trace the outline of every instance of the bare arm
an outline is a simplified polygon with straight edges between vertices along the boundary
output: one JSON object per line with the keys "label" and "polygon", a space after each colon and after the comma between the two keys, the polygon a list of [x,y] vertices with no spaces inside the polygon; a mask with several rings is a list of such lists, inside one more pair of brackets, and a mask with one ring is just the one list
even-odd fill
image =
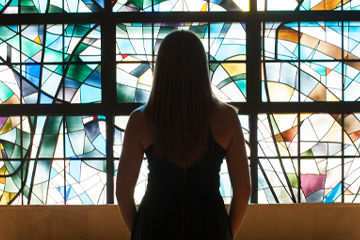
{"label": "bare arm", "polygon": [[119,165],[116,184],[116,195],[118,202],[119,207],[123,220],[129,232],[131,233],[136,213],[136,206],[134,200],[134,191],[141,165],[143,159],[144,151],[139,139],[141,132],[141,117],[139,112],[134,112],[130,117],[128,124],[125,131],[125,135],[124,139],[122,152]]}
{"label": "bare arm", "polygon": [[231,182],[233,190],[233,195],[229,211],[229,215],[234,239],[242,223],[245,216],[248,204],[251,189],[249,175],[247,158],[244,139],[240,123],[237,117],[237,114],[233,111],[231,115],[229,124],[234,127],[231,132],[233,132],[227,151],[226,159]]}

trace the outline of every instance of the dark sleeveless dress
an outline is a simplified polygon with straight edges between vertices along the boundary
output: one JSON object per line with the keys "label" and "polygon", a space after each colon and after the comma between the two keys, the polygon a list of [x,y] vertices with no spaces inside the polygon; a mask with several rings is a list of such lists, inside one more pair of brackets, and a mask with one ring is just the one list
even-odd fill
{"label": "dark sleeveless dress", "polygon": [[208,153],[202,158],[201,162],[190,167],[185,170],[177,165],[170,162],[164,159],[160,160],[154,157],[152,145],[144,151],[148,159],[148,169],[149,169],[147,190],[139,206],[137,214],[134,223],[131,236],[131,240],[175,240],[179,239],[186,240],[229,240],[233,239],[229,218],[222,198],[219,191],[219,176],[220,166],[226,153],[226,151],[210,136],[208,144]]}

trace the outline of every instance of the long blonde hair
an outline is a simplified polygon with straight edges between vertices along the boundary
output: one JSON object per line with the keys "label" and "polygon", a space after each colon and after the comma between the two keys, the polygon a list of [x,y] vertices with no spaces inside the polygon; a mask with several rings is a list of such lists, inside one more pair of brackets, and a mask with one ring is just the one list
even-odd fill
{"label": "long blonde hair", "polygon": [[207,151],[207,146],[209,135],[209,123],[211,114],[214,107],[215,101],[211,88],[207,57],[200,39],[194,33],[187,31],[174,31],[163,40],[159,49],[157,57],[152,91],[148,102],[145,109],[145,114],[148,119],[150,127],[155,137],[154,146],[154,153],[161,158],[164,158],[184,168],[186,168],[201,160],[201,158]]}

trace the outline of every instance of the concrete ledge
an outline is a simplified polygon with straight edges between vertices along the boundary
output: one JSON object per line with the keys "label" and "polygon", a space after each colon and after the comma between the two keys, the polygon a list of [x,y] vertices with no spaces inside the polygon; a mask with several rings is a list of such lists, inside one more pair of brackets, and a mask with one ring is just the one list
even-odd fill
{"label": "concrete ledge", "polygon": [[[129,240],[130,236],[127,232],[121,218],[117,205],[83,206],[0,206],[1,234],[0,239],[13,240],[33,239],[40,240],[51,240],[64,239],[71,240],[92,239],[96,240],[103,239],[109,240],[113,239],[122,240]],[[358,239],[360,235],[360,204],[303,204],[277,205],[250,205],[238,239],[255,240],[273,240],[277,239],[292,240],[305,240]]]}

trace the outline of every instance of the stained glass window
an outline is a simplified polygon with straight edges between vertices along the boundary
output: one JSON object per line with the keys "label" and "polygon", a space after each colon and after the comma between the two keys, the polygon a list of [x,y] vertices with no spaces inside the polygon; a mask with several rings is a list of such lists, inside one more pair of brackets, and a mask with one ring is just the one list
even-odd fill
{"label": "stained glass window", "polygon": [[[130,113],[149,98],[158,49],[165,36],[175,30],[189,30],[198,35],[208,56],[210,76],[214,93],[221,100],[237,107],[246,141],[252,185],[251,203],[288,203],[335,202],[360,203],[359,195],[360,97],[360,24],[358,20],[359,0],[256,0],[175,0],[111,0],[24,0],[16,1],[2,0],[0,4],[0,13],[3,20],[0,26],[0,204],[26,205],[31,204],[110,204],[116,202],[114,195],[115,181],[126,126]],[[230,201],[232,192],[226,164],[222,164],[220,175],[220,191],[226,203]],[[135,192],[135,200],[139,204],[146,189],[148,171],[145,160],[141,168]]]}
{"label": "stained glass window", "polygon": [[106,143],[106,135],[105,117],[100,115],[93,116],[22,116],[0,117],[1,175],[1,204],[65,204],[97,204],[106,203],[105,191],[106,187],[106,153],[105,149]]}

